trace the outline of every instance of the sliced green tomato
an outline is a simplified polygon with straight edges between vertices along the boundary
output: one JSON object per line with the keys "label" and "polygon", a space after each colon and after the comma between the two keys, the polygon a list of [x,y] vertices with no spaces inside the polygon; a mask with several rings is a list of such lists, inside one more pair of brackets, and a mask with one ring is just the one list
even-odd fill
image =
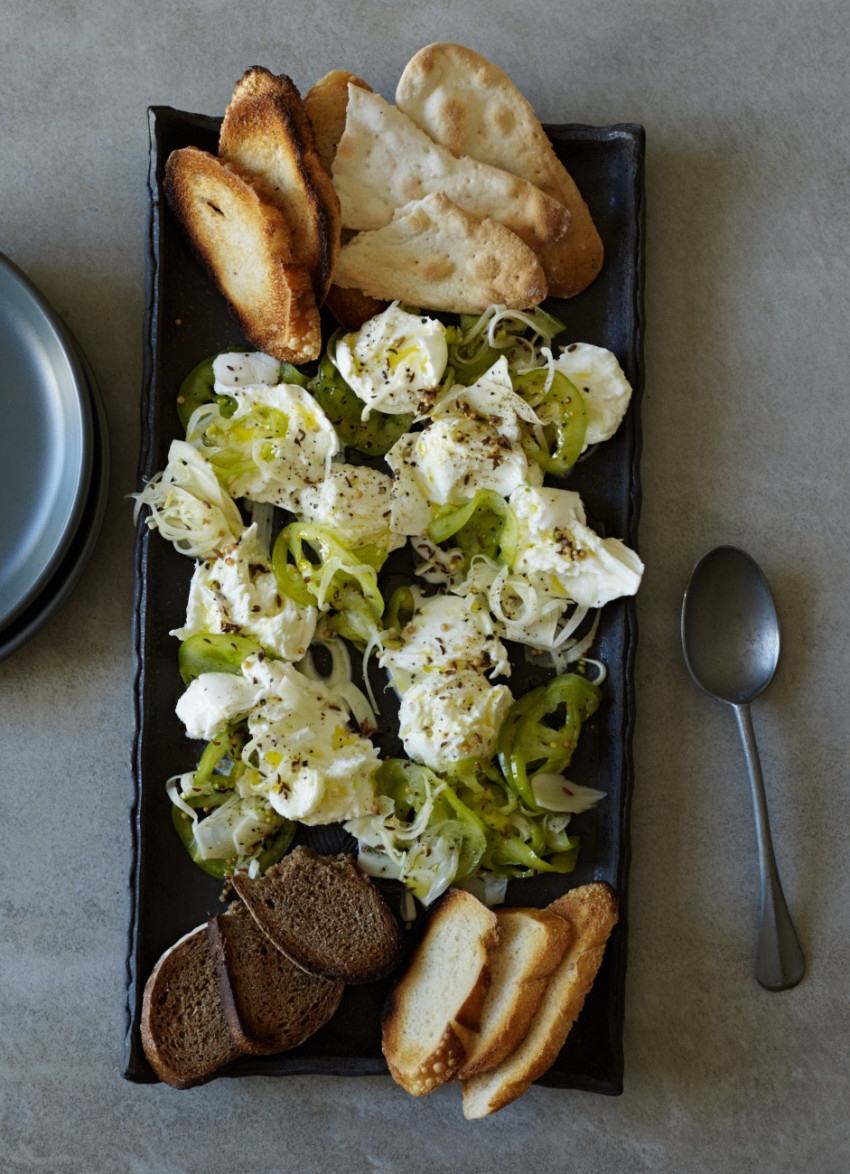
{"label": "sliced green tomato", "polygon": [[544,858],[536,853],[531,846],[514,835],[497,840],[481,862],[485,868],[517,877],[527,876],[539,873],[567,873],[574,870],[579,850],[579,837],[572,837],[570,850],[551,854]]}
{"label": "sliced green tomato", "polygon": [[554,678],[549,684],[533,690],[518,700],[508,711],[500,731],[497,743],[497,756],[506,784],[533,810],[540,810],[533,794],[531,779],[536,772],[559,774],[569,765],[579,737],[582,723],[598,709],[602,696],[600,688],[578,674],[568,673]]}
{"label": "sliced green tomato", "polygon": [[[195,864],[211,876],[222,879],[234,872],[235,858],[203,860],[199,858],[195,840],[192,820],[177,806],[172,805],[172,823],[191,858]],[[281,827],[272,837],[266,837],[263,848],[257,857],[261,874],[282,858],[291,843],[297,826],[289,820],[283,820]],[[204,806],[214,806],[212,802],[206,801]]]}
{"label": "sliced green tomato", "polygon": [[429,526],[429,536],[434,542],[443,543],[452,538],[455,544],[464,552],[466,568],[474,555],[483,554],[510,565],[516,556],[518,536],[518,526],[514,512],[502,496],[491,490],[479,490],[470,501],[462,505],[441,507]]}
{"label": "sliced green tomato", "polygon": [[458,841],[458,864],[454,879],[462,879],[476,872],[487,848],[486,828],[480,818],[459,798],[451,784],[443,780],[427,767],[404,759],[387,759],[382,763],[375,776],[376,789],[393,799],[398,817],[406,822],[413,822],[425,804],[429,785],[432,792],[439,791],[433,799],[433,808],[428,824],[428,830]]}
{"label": "sliced green tomato", "polygon": [[546,473],[563,474],[576,462],[584,447],[587,424],[586,403],[580,390],[560,371],[553,372],[549,390],[544,390],[549,373],[547,368],[540,368],[512,377],[514,389],[526,399],[533,408],[544,409],[544,418],[551,421],[544,424],[545,447],[540,445],[530,430],[524,442],[525,449]]}
{"label": "sliced green tomato", "polygon": [[230,396],[216,396],[214,392],[215,377],[213,371],[213,363],[219,353],[238,353],[243,348],[229,347],[224,350],[203,360],[188,373],[181,385],[177,400],[177,411],[181,424],[185,430],[192,414],[200,405],[214,401],[218,403],[223,415],[231,416],[236,407],[236,401]]}
{"label": "sliced green tomato", "polygon": [[416,613],[416,604],[412,590],[406,586],[400,586],[394,591],[386,607],[383,620],[385,629],[400,632],[410,623]]}
{"label": "sliced green tomato", "polygon": [[230,633],[209,633],[203,632],[194,635],[182,642],[178,651],[178,663],[181,676],[187,685],[197,677],[206,672],[222,672],[239,673],[245,657],[261,652],[262,648],[260,644],[246,637]]}
{"label": "sliced green tomato", "polygon": [[[362,648],[378,630],[378,623],[384,611],[384,600],[378,588],[377,572],[373,561],[364,561],[358,553],[345,546],[331,529],[323,525],[295,522],[284,528],[278,536],[272,555],[272,565],[280,590],[301,603],[321,604],[337,613],[327,625]],[[327,582],[329,564],[338,564]]]}
{"label": "sliced green tomato", "polygon": [[366,406],[347,383],[326,354],[320,360],[318,376],[312,387],[314,397],[330,419],[342,443],[354,448],[365,455],[383,456],[402,435],[410,429],[414,419],[412,414],[396,415],[373,411],[365,422],[360,418]]}
{"label": "sliced green tomato", "polygon": [[310,382],[309,378],[300,371],[295,366],[288,362],[281,362],[281,382],[288,385],[295,385],[307,389]]}

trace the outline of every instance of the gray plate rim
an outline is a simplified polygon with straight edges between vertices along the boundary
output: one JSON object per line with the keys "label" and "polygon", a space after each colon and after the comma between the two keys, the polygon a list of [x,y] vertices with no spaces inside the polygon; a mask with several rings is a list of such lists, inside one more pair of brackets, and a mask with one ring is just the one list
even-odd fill
{"label": "gray plate rim", "polygon": [[[28,551],[19,553],[19,561],[4,583],[0,578],[0,640],[11,624],[39,598],[64,559],[78,531],[89,495],[94,459],[94,421],[87,377],[77,349],[65,325],[34,282],[5,254],[0,251],[0,329],[7,328],[11,337],[20,323],[44,348],[45,381],[40,390],[44,400],[50,393],[46,380],[52,376],[72,427],[63,437],[64,466],[47,481],[47,469],[41,485],[43,496],[39,501],[42,521],[36,534],[27,536]],[[14,501],[7,503],[14,510]]]}

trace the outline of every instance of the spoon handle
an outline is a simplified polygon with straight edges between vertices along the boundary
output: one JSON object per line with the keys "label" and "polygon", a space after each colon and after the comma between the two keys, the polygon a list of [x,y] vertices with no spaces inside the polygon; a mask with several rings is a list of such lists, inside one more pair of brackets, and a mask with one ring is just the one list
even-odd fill
{"label": "spoon handle", "polygon": [[763,779],[748,703],[733,705],[745,752],[753,802],[758,846],[761,892],[761,921],[756,966],[756,978],[764,988],[774,991],[787,989],[799,983],[805,972],[805,961],[784,896],[773,851]]}

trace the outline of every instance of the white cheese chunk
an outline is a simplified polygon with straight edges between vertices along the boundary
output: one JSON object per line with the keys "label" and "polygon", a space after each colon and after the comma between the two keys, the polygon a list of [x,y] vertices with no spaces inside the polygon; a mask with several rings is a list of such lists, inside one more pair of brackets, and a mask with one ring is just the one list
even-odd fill
{"label": "white cheese chunk", "polygon": [[506,650],[494,629],[492,618],[486,608],[455,595],[437,595],[424,600],[411,621],[400,634],[402,643],[399,648],[384,647],[379,663],[389,672],[392,685],[403,693],[413,684],[435,674],[469,671],[481,674],[510,675],[510,668]]}
{"label": "white cheese chunk", "polygon": [[617,430],[629,405],[632,389],[616,357],[609,350],[585,343],[576,343],[566,347],[554,363],[554,368],[562,372],[581,392],[585,400],[587,413],[587,426],[585,447],[610,439]]}
{"label": "white cheese chunk", "polygon": [[580,605],[597,608],[614,599],[636,593],[643,573],[643,564],[637,554],[616,538],[601,538],[586,523],[585,511],[579,495],[572,491],[550,488],[523,487],[511,494],[510,503],[518,522],[517,552],[511,569],[547,595],[566,597]]}
{"label": "white cheese chunk", "polygon": [[335,464],[330,475],[320,486],[309,487],[299,494],[297,514],[303,519],[324,525],[334,530],[342,543],[350,548],[366,545],[373,545],[387,552],[404,545],[404,538],[390,531],[393,484],[389,475],[370,467],[345,464]]}
{"label": "white cheese chunk", "polygon": [[192,682],[178,700],[176,710],[178,718],[184,723],[188,737],[209,741],[225,726],[246,715],[256,702],[258,695],[257,686],[239,674],[214,672],[202,674]]}
{"label": "white cheese chunk", "polygon": [[435,769],[469,757],[491,758],[495,752],[499,730],[513,699],[509,688],[502,684],[493,686],[477,672],[467,670],[451,674],[433,674],[411,685],[403,694],[399,712],[400,734],[409,757]]}
{"label": "white cheese chunk", "polygon": [[305,655],[315,632],[318,615],[316,607],[299,604],[279,591],[266,551],[258,540],[257,525],[253,524],[243,534],[239,541],[214,560],[196,565],[190,588],[185,625],[171,633],[182,641],[200,632],[233,632],[253,638],[274,655],[286,660],[299,660]]}
{"label": "white cheese chunk", "polygon": [[359,331],[345,335],[338,341],[334,358],[341,375],[365,404],[363,420],[375,409],[392,414],[416,413],[439,383],[445,370],[448,355],[444,326],[438,320],[405,312],[394,302],[383,312],[370,319]]}

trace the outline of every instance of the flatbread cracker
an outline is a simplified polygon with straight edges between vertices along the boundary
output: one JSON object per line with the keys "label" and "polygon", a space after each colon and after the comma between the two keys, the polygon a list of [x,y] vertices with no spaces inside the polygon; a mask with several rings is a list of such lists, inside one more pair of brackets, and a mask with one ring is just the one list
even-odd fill
{"label": "flatbread cracker", "polygon": [[492,303],[523,309],[539,304],[547,294],[544,273],[535,253],[502,223],[477,217],[457,206],[444,193],[433,193],[398,210],[389,225],[360,233],[341,249],[336,274],[337,285],[354,287],[373,297],[389,300],[397,299],[424,309],[439,309],[459,313],[481,314]]}
{"label": "flatbread cracker", "polygon": [[539,254],[563,236],[569,225],[569,213],[563,205],[527,181],[501,169],[467,158],[456,158],[448,148],[436,144],[403,113],[377,95],[352,85],[349,92],[345,131],[339,143],[333,166],[333,181],[340,199],[343,228],[377,229],[389,224],[396,209],[439,191],[467,212],[502,223]]}
{"label": "flatbread cracker", "polygon": [[468,48],[452,43],[435,43],[420,50],[405,67],[396,91],[396,105],[426,134],[457,156],[467,156],[504,169],[531,182],[570,209],[571,229],[542,256],[551,296],[570,297],[585,289],[600,270],[604,253],[602,242],[579,190],[557,156],[531,106],[503,70]]}

